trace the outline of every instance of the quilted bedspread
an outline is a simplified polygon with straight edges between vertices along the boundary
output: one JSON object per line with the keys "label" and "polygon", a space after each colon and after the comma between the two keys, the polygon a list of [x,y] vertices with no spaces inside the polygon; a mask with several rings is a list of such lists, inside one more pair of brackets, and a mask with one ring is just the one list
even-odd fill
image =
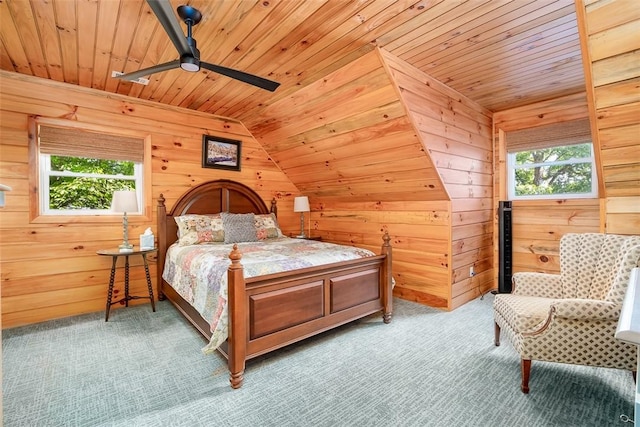
{"label": "quilted bedspread", "polygon": [[[221,345],[228,337],[228,329],[227,302],[228,298],[227,277],[227,270],[231,262],[228,257],[233,245],[212,243],[188,246],[173,245],[168,249],[162,278],[168,283],[208,321],[211,327],[212,337],[208,345],[202,350],[206,353],[211,353]],[[309,240],[284,237],[257,242],[237,243],[242,256],[241,262],[244,269],[244,277],[247,278],[376,255],[365,249]]]}

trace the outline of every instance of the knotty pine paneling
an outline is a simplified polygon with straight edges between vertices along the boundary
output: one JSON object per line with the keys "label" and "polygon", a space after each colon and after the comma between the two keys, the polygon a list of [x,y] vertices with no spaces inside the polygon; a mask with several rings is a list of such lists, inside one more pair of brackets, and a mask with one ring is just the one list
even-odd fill
{"label": "knotty pine paneling", "polygon": [[[65,119],[89,125],[115,129],[133,129],[151,135],[151,179],[152,199],[150,221],[129,216],[129,239],[135,244],[140,233],[149,226],[156,231],[156,206],[158,196],[163,193],[169,209],[179,196],[191,187],[204,181],[223,178],[239,181],[253,188],[268,202],[274,197],[279,201],[279,219],[284,232],[297,231],[298,215],[293,213],[292,197],[298,194],[297,189],[240,122],[225,118],[51,81],[1,71],[0,104],[1,141],[0,182],[14,188],[6,197],[6,206],[0,210],[0,246],[2,293],[2,327],[9,327],[94,311],[104,310],[112,258],[95,255],[98,249],[118,246],[122,237],[122,220],[118,215],[111,221],[95,223],[68,221],[61,223],[33,223],[29,221],[29,172],[27,123],[29,116]],[[242,140],[242,156],[241,172],[201,168],[202,135],[206,133]],[[146,283],[140,256],[130,257],[132,294],[146,295]],[[117,269],[116,293],[123,293],[123,269]],[[155,256],[150,256],[150,272],[155,285],[156,279]]]}
{"label": "knotty pine paneling", "polygon": [[[446,267],[447,271],[447,308],[453,309],[478,296],[493,287],[492,212],[490,200],[493,194],[492,179],[492,113],[400,59],[382,50],[381,54],[422,144],[429,155],[447,192],[449,215],[449,235],[445,237],[448,256]],[[443,293],[430,289],[429,293],[441,298]],[[473,267],[475,276],[471,276],[469,270]]]}
{"label": "knotty pine paneling", "polygon": [[609,233],[640,234],[640,213],[637,208],[640,198],[640,69],[640,39],[637,34],[640,29],[640,8],[635,0],[600,0],[587,2],[576,0],[578,24],[582,47],[585,73],[592,120],[592,128],[595,134],[601,162],[599,171],[603,186],[601,197],[606,199],[603,204],[604,212],[604,230]]}
{"label": "knotty pine paneling", "polygon": [[640,197],[636,196],[630,196],[626,197],[612,197],[608,198],[604,201],[606,214],[605,221],[605,226],[608,233],[621,234],[640,234]]}
{"label": "knotty pine paneling", "polygon": [[393,247],[393,275],[396,282],[394,292],[401,297],[427,303],[431,305],[447,308],[449,290],[446,284],[449,259],[448,240],[449,229],[448,202],[444,201],[433,202],[415,201],[365,203],[341,202],[333,201],[314,203],[311,215],[311,235],[320,235],[326,240],[357,245],[379,253],[384,231],[388,231],[392,238],[391,243]]}
{"label": "knotty pine paneling", "polygon": [[560,268],[559,255],[559,241],[562,235],[567,233],[598,232],[600,225],[600,204],[598,199],[569,199],[550,201],[514,201],[512,205],[513,242],[513,271],[535,271],[551,273],[558,273]]}

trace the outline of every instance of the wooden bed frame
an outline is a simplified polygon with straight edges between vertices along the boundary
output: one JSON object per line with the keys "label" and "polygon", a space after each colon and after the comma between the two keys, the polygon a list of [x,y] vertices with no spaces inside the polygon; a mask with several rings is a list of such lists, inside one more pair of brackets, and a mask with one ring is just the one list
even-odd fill
{"label": "wooden bed frame", "polygon": [[[228,269],[229,338],[218,350],[228,359],[231,387],[238,388],[242,385],[246,361],[252,358],[382,310],[384,323],[390,323],[392,315],[391,249],[389,235],[384,233],[381,255],[292,271],[244,279],[241,255],[236,246],[229,256],[232,263]],[[245,185],[229,180],[219,180],[204,183],[192,188],[179,198],[168,214],[163,195],[158,198],[158,232],[157,291],[159,299],[168,298],[187,319],[209,340],[211,334],[208,322],[168,284],[162,278],[167,248],[177,240],[177,227],[174,217],[186,214],[208,214],[221,212],[262,214],[277,211],[275,198],[269,210],[259,195]]]}

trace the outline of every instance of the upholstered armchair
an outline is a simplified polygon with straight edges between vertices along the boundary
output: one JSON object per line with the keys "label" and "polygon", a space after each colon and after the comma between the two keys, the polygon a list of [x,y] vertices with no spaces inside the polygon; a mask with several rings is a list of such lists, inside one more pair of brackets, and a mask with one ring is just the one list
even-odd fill
{"label": "upholstered armchair", "polygon": [[593,233],[565,234],[560,240],[560,275],[519,271],[513,275],[513,292],[509,294],[497,294],[494,301],[495,345],[500,345],[500,332],[504,333],[521,357],[522,393],[529,393],[529,378],[532,360],[636,370],[637,347],[620,341],[614,337],[631,270],[640,263],[640,236],[627,236]]}

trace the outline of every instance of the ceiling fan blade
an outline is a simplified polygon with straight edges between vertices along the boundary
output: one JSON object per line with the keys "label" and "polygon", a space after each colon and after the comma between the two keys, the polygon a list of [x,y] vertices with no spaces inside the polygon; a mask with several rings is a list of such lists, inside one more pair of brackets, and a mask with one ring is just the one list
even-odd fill
{"label": "ceiling fan blade", "polygon": [[170,62],[165,63],[154,66],[118,76],[114,78],[125,80],[134,80],[140,77],[164,71],[170,70],[176,68],[180,68],[180,60],[175,60]]}
{"label": "ceiling fan blade", "polygon": [[257,76],[233,69],[225,67],[204,62],[200,62],[201,67],[209,70],[258,87],[273,92],[279,87],[280,83]]}
{"label": "ceiling fan blade", "polygon": [[157,17],[160,23],[176,48],[181,58],[184,55],[191,55],[192,51],[187,42],[183,31],[178,21],[170,3],[169,0],[147,0],[147,2],[154,13]]}

